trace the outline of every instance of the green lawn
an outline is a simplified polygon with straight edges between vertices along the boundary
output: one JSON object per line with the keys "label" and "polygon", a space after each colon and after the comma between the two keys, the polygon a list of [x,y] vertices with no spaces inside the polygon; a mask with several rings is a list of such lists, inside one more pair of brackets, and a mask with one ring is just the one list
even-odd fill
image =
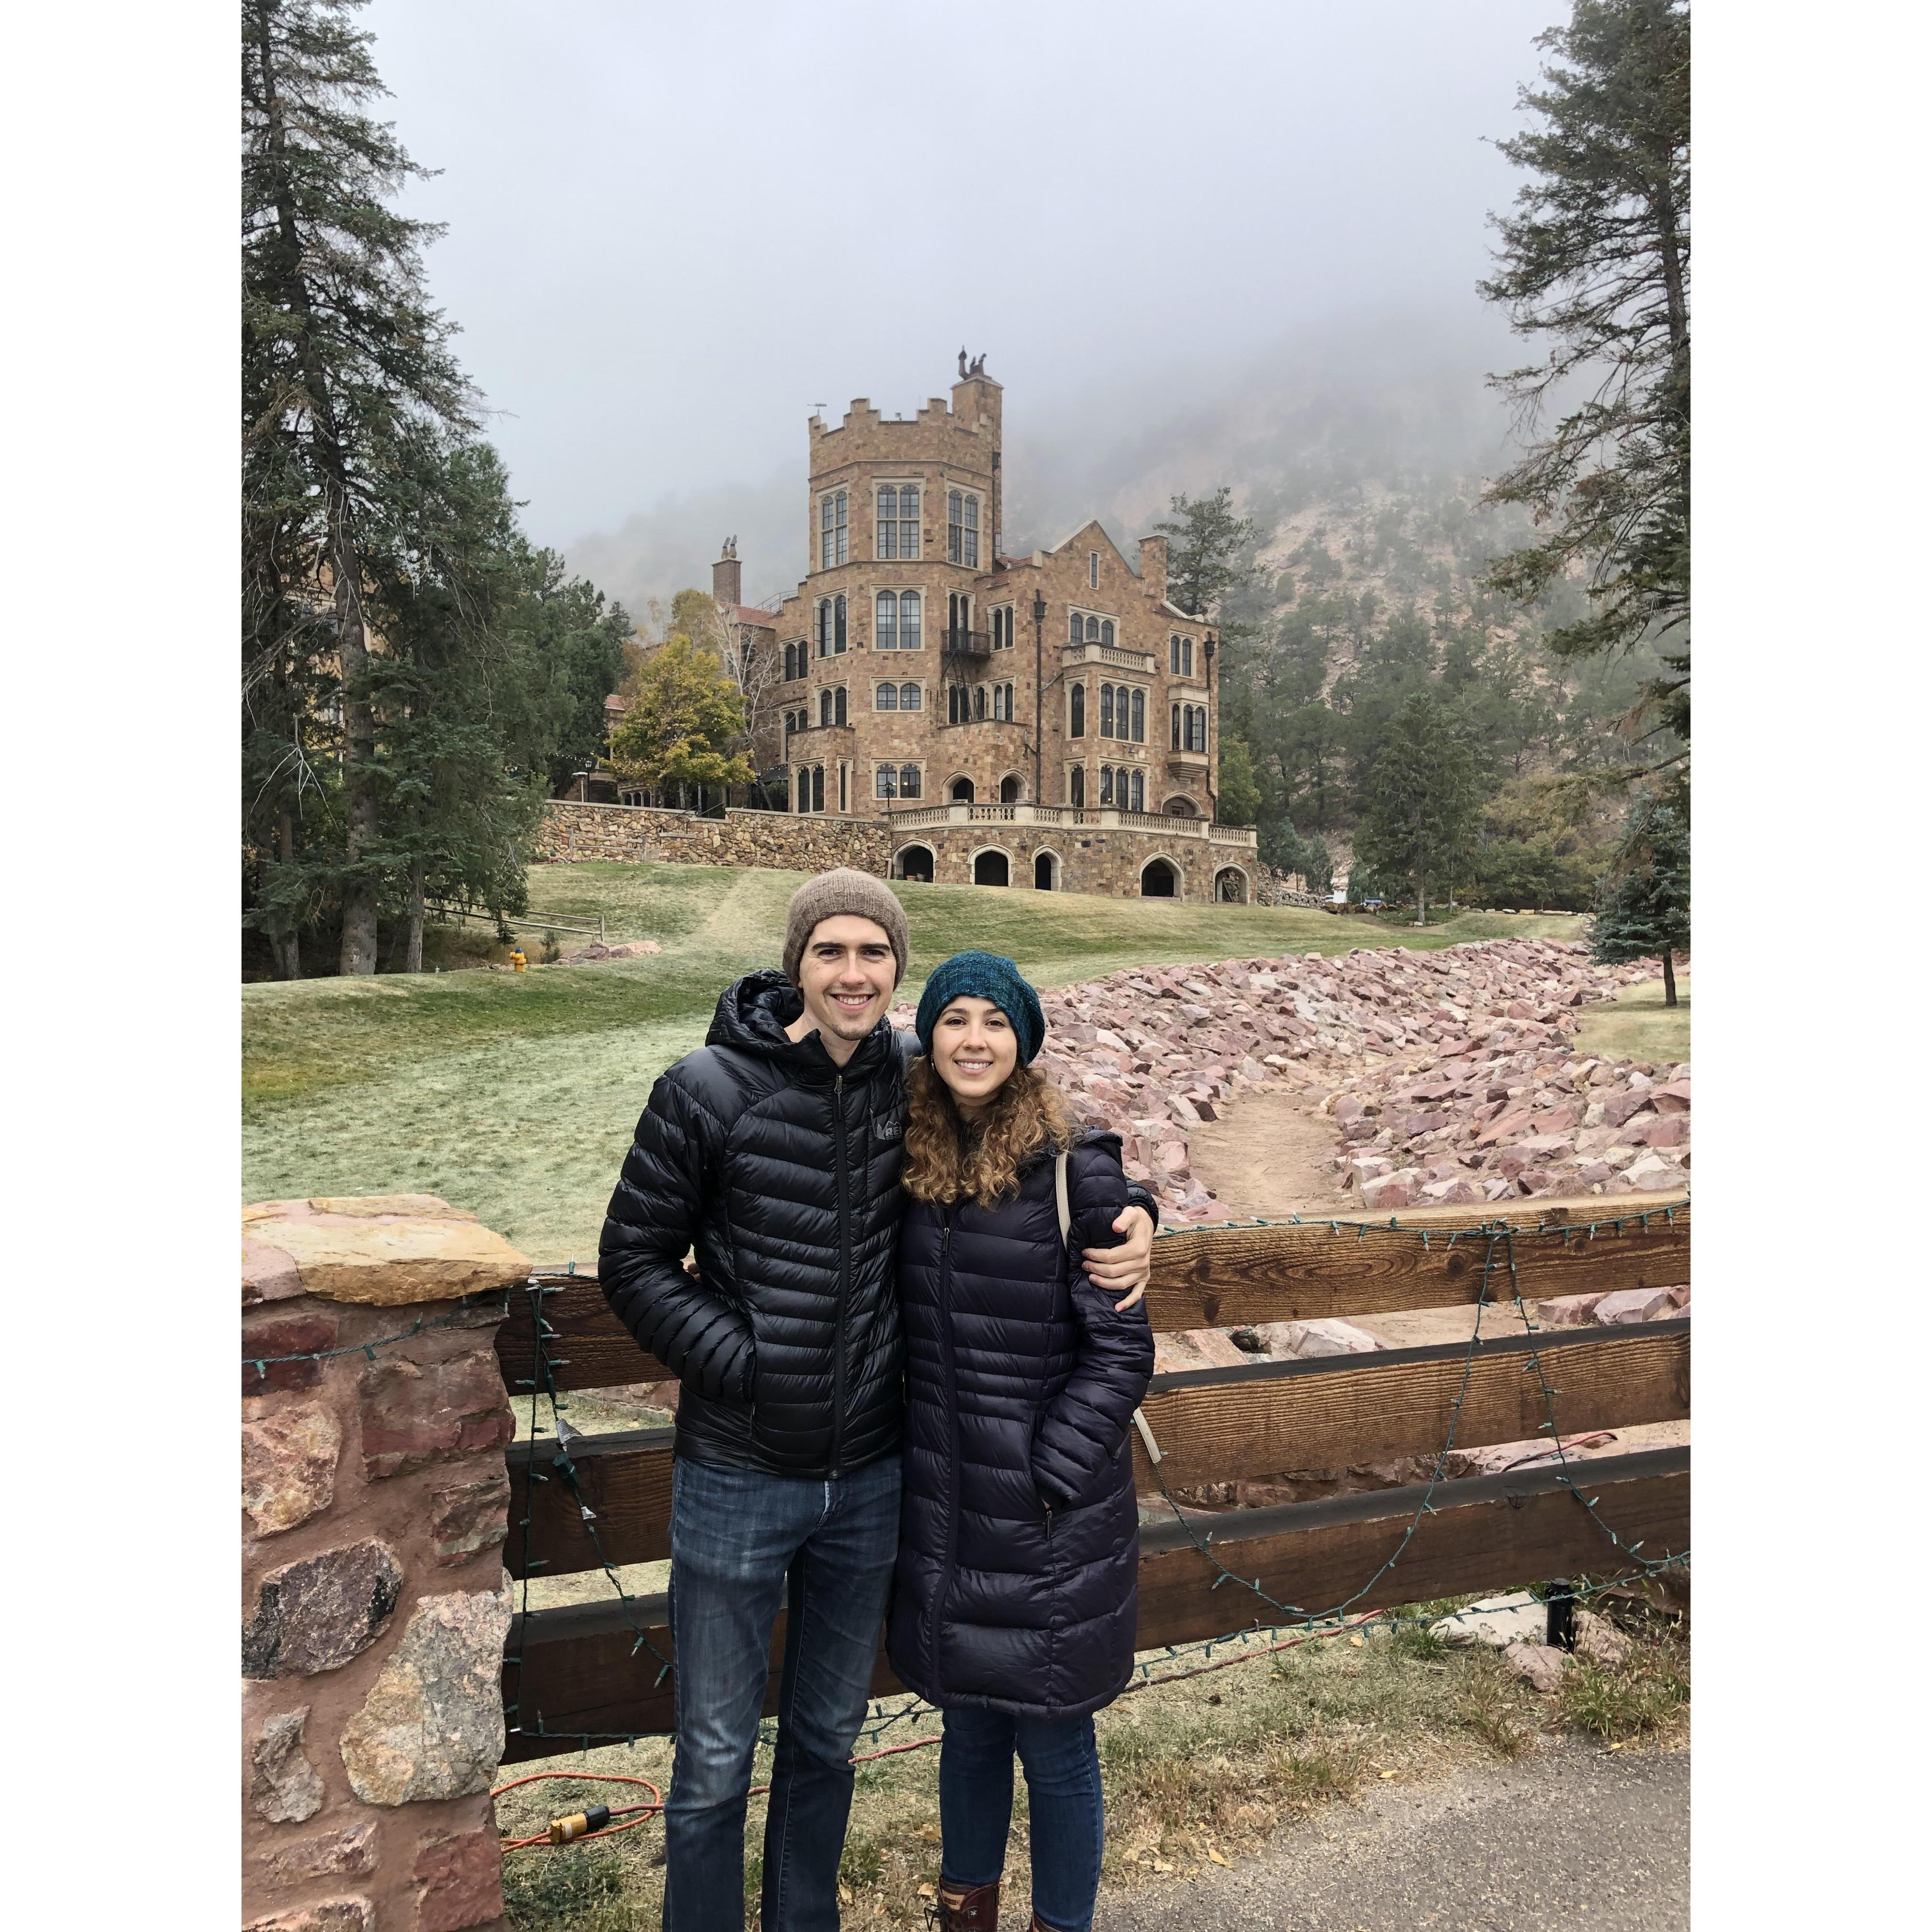
{"label": "green lawn", "polygon": [[1577,1037],[1580,1052],[1657,1064],[1678,1064],[1690,1060],[1690,976],[1687,970],[1676,974],[1677,1006],[1665,1007],[1660,967],[1658,976],[1624,988],[1615,1001],[1585,1009]]}
{"label": "green lawn", "polygon": [[[248,1200],[332,1193],[430,1191],[472,1210],[544,1262],[593,1252],[604,1205],[634,1122],[661,1069],[701,1042],[720,990],[736,974],[778,960],[785,904],[802,875],[772,870],[608,862],[535,867],[530,875],[532,912],[572,917],[604,913],[611,938],[651,937],[665,948],[662,955],[592,965],[251,985],[244,987],[244,1195]],[[1575,920],[1478,914],[1411,934],[1324,913],[912,884],[894,886],[907,908],[914,956],[905,992],[916,998],[925,967],[968,945],[1006,952],[1042,987],[1096,977],[1136,964],[1407,944],[1431,949],[1475,938],[1568,934]]]}

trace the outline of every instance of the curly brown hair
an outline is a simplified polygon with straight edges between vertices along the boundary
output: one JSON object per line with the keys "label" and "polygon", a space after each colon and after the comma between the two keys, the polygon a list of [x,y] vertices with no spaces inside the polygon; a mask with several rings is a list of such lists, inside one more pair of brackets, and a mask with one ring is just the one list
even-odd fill
{"label": "curly brown hair", "polygon": [[908,1070],[908,1110],[902,1183],[914,1198],[948,1204],[965,1200],[989,1206],[1016,1192],[1020,1168],[1042,1150],[1056,1153],[1071,1144],[1070,1120],[1062,1098],[1051,1080],[1034,1068],[1018,1066],[978,1115],[970,1118],[960,1114],[950,1090],[934,1070],[928,1056],[914,1059]]}

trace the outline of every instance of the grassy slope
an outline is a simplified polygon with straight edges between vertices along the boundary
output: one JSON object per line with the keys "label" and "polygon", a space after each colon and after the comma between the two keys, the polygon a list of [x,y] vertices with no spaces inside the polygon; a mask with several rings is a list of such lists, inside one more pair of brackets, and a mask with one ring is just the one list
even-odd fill
{"label": "grassy slope", "polygon": [[[776,961],[795,873],[758,869],[608,863],[536,868],[530,876],[532,911],[570,916],[604,912],[612,938],[650,936],[665,948],[662,955],[591,966],[250,986],[244,988],[244,1198],[409,1190],[434,1192],[473,1210],[543,1260],[589,1255],[631,1130],[662,1066],[701,1042],[719,991],[736,974]],[[1007,952],[1042,986],[1092,979],[1129,965],[1404,944],[1432,948],[1479,937],[1568,933],[1575,921],[1475,915],[1420,933],[1396,934],[1366,921],[1291,908],[1239,908],[910,884],[898,887],[911,929],[915,998],[920,968],[966,945]]]}
{"label": "grassy slope", "polygon": [[1665,1007],[1660,976],[1624,989],[1615,1001],[1586,1010],[1579,1030],[1578,1046],[1583,1052],[1658,1064],[1683,1063],[1690,1058],[1690,979],[1688,973],[1679,973],[1675,980],[1679,1004],[1674,1009]]}

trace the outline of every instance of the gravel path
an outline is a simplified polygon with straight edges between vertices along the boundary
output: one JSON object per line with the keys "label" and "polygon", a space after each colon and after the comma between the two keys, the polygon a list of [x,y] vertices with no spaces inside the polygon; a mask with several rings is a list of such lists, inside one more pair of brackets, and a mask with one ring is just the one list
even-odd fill
{"label": "gravel path", "polygon": [[1095,1924],[1106,1932],[1240,1932],[1263,1927],[1282,1932],[1402,1932],[1432,1926],[1450,1932],[1546,1932],[1552,1924],[1583,1924],[1595,1932],[1673,1932],[1689,1924],[1689,1754],[1607,1750],[1573,1739],[1547,1746],[1518,1764],[1464,1772],[1437,1786],[1377,1788],[1357,1808],[1335,1805],[1284,1836],[1268,1854],[1224,1872],[1103,1902]]}

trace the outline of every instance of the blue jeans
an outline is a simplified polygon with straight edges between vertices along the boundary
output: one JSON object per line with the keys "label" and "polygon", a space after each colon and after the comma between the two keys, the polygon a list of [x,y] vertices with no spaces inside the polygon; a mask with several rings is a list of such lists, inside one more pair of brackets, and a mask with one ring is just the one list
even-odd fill
{"label": "blue jeans", "polygon": [[769,1678],[771,1633],[782,1600],[788,1606],[776,1744],[764,1840],[762,1919],[764,1932],[837,1932],[837,1882],[854,1778],[849,1755],[865,1714],[898,1535],[901,1462],[895,1454],[835,1480],[788,1478],[677,1461],[674,1463],[670,1591],[677,1738],[666,1810],[667,1870],[664,1923],[668,1932],[742,1932],[743,1836],[753,1756]]}
{"label": "blue jeans", "polygon": [[952,1886],[975,1886],[993,1882],[1002,1875],[1012,1810],[1013,1759],[1016,1750],[1024,1771],[1028,1790],[1033,1911],[1052,1932],[1088,1932],[1094,1912],[1104,1844],[1103,1808],[1094,1728],[1091,1716],[1059,1720],[1020,1718],[977,1708],[946,1711],[939,1774],[943,1879]]}

